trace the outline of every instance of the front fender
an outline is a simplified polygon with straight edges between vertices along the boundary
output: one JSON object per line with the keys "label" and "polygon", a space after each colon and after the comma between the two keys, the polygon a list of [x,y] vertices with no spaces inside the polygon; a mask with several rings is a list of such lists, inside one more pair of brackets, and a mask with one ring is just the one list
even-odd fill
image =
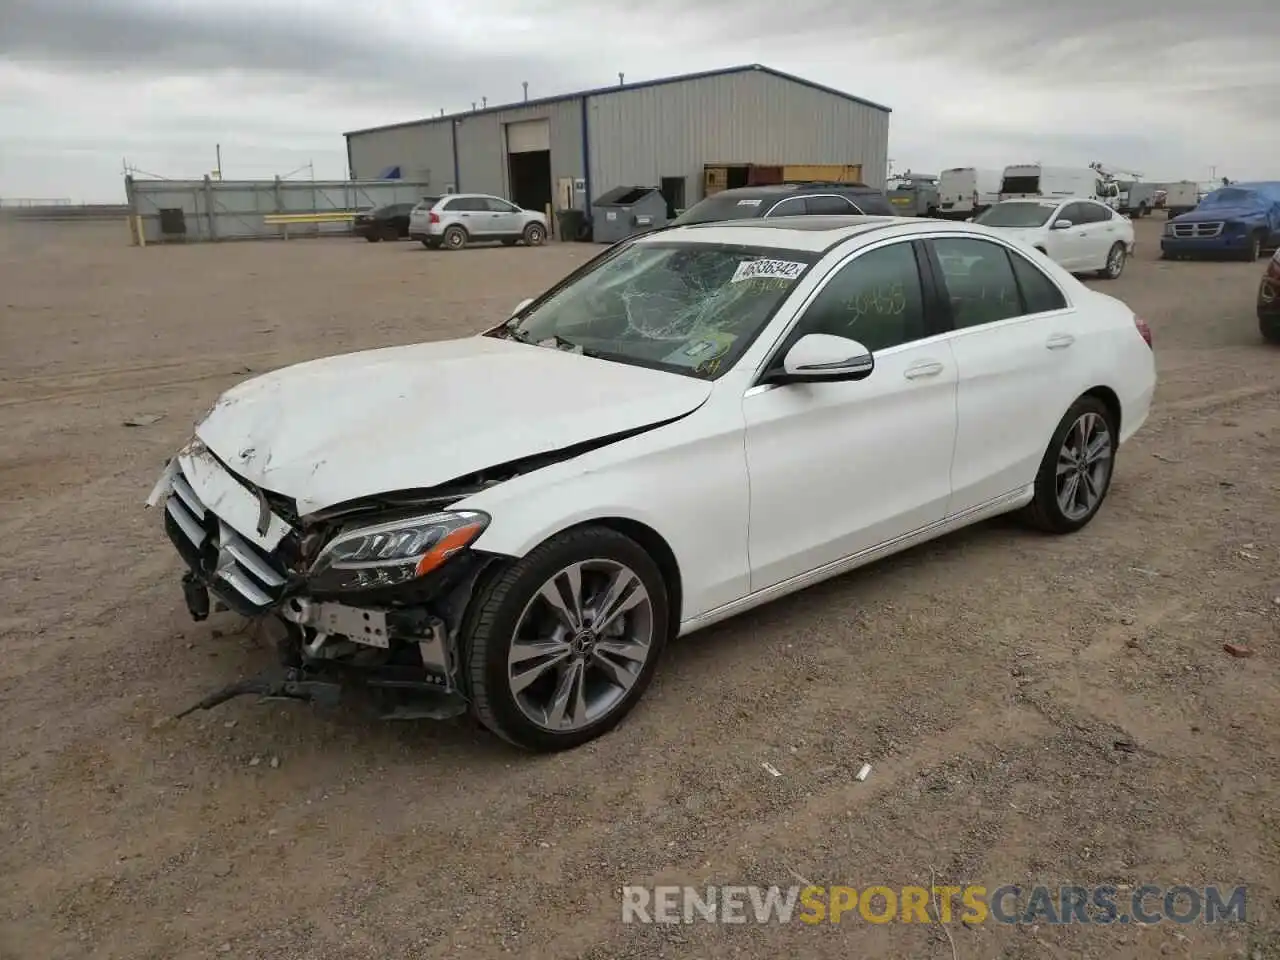
{"label": "front fender", "polygon": [[750,578],[748,551],[749,486],[742,433],[741,399],[728,394],[712,398],[699,410],[681,420],[496,485],[457,503],[454,508],[482,510],[492,518],[489,526],[473,546],[477,550],[521,558],[558,532],[590,521],[617,518],[644,524],[666,540],[682,575],[682,621],[748,593]]}

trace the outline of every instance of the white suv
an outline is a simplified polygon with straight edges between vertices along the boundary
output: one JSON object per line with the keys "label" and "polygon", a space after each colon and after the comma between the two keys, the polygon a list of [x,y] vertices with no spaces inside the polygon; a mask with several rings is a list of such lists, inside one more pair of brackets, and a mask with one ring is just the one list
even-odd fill
{"label": "white suv", "polygon": [[460,249],[470,242],[500,241],[508,246],[522,240],[528,246],[541,245],[548,235],[547,217],[542,213],[523,209],[503,198],[480,194],[451,194],[444,197],[426,197],[410,213],[409,235],[430,248]]}

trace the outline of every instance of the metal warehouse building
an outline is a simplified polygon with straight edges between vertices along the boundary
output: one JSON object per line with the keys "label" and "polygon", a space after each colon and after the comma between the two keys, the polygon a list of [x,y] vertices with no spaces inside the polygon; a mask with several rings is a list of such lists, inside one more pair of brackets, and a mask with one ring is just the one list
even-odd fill
{"label": "metal warehouse building", "polygon": [[682,208],[704,197],[703,171],[709,166],[839,164],[860,166],[865,183],[883,188],[887,170],[889,108],[758,64],[609,87],[347,133],[348,162],[352,179],[396,177],[429,184],[430,193],[477,192],[504,196],[529,209],[590,209],[591,202],[618,186],[658,186],[672,207]]}

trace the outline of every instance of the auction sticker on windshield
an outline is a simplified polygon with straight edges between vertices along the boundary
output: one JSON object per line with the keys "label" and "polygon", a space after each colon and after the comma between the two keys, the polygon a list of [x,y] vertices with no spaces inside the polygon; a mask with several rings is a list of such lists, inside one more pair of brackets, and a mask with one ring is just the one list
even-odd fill
{"label": "auction sticker on windshield", "polygon": [[740,263],[732,277],[730,283],[736,283],[751,279],[763,278],[795,280],[802,274],[807,265],[800,262],[765,259],[758,259]]}

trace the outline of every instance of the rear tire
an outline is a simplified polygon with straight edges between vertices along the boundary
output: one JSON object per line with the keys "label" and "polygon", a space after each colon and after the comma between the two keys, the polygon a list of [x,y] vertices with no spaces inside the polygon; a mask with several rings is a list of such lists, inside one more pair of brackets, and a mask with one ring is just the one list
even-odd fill
{"label": "rear tire", "polygon": [[1118,430],[1113,414],[1101,400],[1086,394],[1073,403],[1056,428],[1045,452],[1034,485],[1034,498],[1024,512],[1024,519],[1046,533],[1066,534],[1078,531],[1091,521],[1105,501],[1114,471]]}
{"label": "rear tire", "polygon": [[[667,588],[656,562],[635,541],[607,527],[585,526],[554,536],[490,581],[473,601],[464,630],[464,660],[473,710],[480,722],[500,737],[520,747],[541,752],[563,751],[595,739],[619,724],[641,698],[656,669],[669,632]],[[612,586],[627,584],[613,596],[620,611],[597,635],[591,624],[604,621]]]}
{"label": "rear tire", "polygon": [[534,223],[530,223],[525,228],[522,235],[522,239],[526,246],[537,246],[542,244],[546,238],[546,230],[540,224]]}
{"label": "rear tire", "polygon": [[462,228],[455,225],[447,228],[442,237],[442,244],[446,249],[455,250],[459,250],[466,246],[468,239],[466,231]]}
{"label": "rear tire", "polygon": [[376,243],[381,241],[381,236],[372,233],[364,235],[366,240],[371,243]]}
{"label": "rear tire", "polygon": [[1127,260],[1127,250],[1124,244],[1118,242],[1113,245],[1108,254],[1105,267],[1099,273],[1100,279],[1113,280],[1118,279],[1123,273]]}

